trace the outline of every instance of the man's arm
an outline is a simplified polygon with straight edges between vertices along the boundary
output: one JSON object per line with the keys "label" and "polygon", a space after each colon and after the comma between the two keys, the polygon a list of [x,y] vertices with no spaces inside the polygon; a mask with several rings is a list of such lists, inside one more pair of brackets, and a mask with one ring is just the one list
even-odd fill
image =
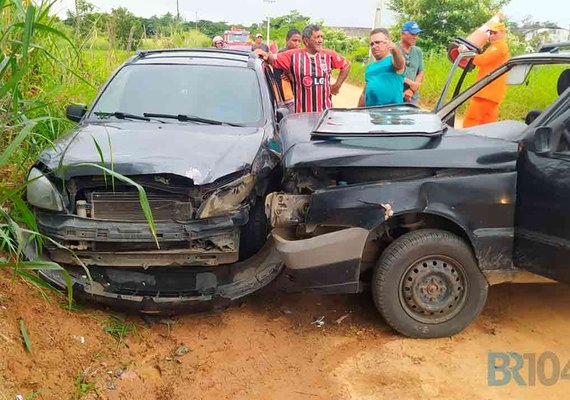
{"label": "man's arm", "polygon": [[419,89],[420,86],[423,81],[424,73],[423,71],[419,71],[417,75],[414,81],[408,78],[404,78],[404,83],[407,84],[412,91],[415,92]]}
{"label": "man's arm", "polygon": [[364,107],[365,105],[365,94],[366,86],[365,86],[362,92],[358,102],[358,107]]}
{"label": "man's arm", "polygon": [[339,75],[337,79],[333,85],[331,85],[331,94],[333,95],[337,95],[342,85],[348,76],[350,69],[351,64],[349,62],[345,67],[341,69]]}
{"label": "man's arm", "polygon": [[388,48],[392,56],[392,66],[396,73],[401,74],[405,71],[406,64],[405,59],[402,53],[395,43],[389,40],[388,44]]}

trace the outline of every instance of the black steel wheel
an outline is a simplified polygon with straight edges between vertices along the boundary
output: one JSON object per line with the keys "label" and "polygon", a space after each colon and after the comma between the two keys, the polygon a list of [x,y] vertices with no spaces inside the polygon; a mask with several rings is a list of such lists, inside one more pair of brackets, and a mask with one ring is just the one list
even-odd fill
{"label": "black steel wheel", "polygon": [[482,310],[486,301],[488,285],[478,266],[470,247],[460,238],[450,232],[435,230],[419,230],[404,235],[392,243],[382,254],[375,270],[372,282],[372,291],[376,307],[389,325],[399,332],[407,336],[424,338],[450,336],[462,330],[474,320]]}

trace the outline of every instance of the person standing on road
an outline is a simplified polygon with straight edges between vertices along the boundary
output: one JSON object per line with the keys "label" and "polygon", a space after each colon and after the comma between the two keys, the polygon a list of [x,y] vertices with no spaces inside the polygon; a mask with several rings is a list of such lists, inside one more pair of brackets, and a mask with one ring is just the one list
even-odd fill
{"label": "person standing on road", "polygon": [[[302,38],[305,48],[288,50],[274,55],[259,49],[255,52],[275,67],[289,72],[292,82],[296,112],[320,112],[332,107],[331,96],[338,94],[341,87],[348,75],[350,67],[349,61],[331,49],[323,49],[323,34],[318,25],[309,25],[303,29]],[[330,84],[331,73],[333,69],[340,69],[339,77],[334,84]]]}
{"label": "person standing on road", "polygon": [[422,31],[415,21],[408,21],[402,26],[401,35],[401,40],[397,45],[405,59],[406,63],[406,67],[404,81],[404,91],[403,96],[405,102],[409,102],[417,105],[419,100],[419,87],[423,81],[424,73],[424,66],[422,50],[416,46],[418,36]]}
{"label": "person standing on road", "polygon": [[[463,126],[465,128],[498,121],[499,106],[503,99],[506,92],[506,80],[507,74],[504,74],[492,82],[475,94],[471,100],[464,117]],[[478,72],[475,80],[479,80],[491,72],[504,63],[509,60],[509,48],[506,39],[506,27],[504,23],[500,22],[492,22],[488,27],[490,46],[481,54],[475,55],[473,59],[474,65],[478,67]],[[460,50],[466,50],[464,47]]]}
{"label": "person standing on road", "polygon": [[216,36],[212,39],[212,43],[213,47],[220,49],[226,48],[225,47],[225,43],[222,37],[220,36]]}
{"label": "person standing on road", "polygon": [[268,48],[267,44],[263,43],[263,36],[261,33],[257,33],[255,36],[255,41],[251,48],[251,51],[255,51],[256,49],[260,49],[266,52],[269,52],[269,48]]}
{"label": "person standing on road", "polygon": [[[274,75],[283,98],[283,102],[280,106],[286,107],[291,112],[295,112],[295,103],[291,77],[289,76],[289,72],[278,68],[274,68]],[[301,34],[297,29],[293,28],[288,31],[286,37],[286,46],[278,51],[281,53],[286,51],[298,49],[301,43]]]}
{"label": "person standing on road", "polygon": [[403,102],[404,82],[404,75],[406,64],[404,57],[399,49],[390,39],[389,32],[384,28],[378,28],[371,31],[370,38],[370,46],[372,50],[372,54],[376,61],[368,65],[365,72],[365,86],[358,103],[358,107],[369,106],[374,106],[401,103]]}

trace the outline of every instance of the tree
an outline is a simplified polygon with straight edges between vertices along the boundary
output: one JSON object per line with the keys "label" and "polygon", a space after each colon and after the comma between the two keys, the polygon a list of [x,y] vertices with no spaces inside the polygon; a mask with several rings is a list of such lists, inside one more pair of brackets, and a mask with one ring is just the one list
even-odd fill
{"label": "tree", "polygon": [[142,31],[142,20],[123,7],[121,7],[112,10],[110,18],[113,20],[116,38],[119,46],[124,49],[126,48],[130,37],[132,40],[132,47],[137,48],[140,42]]}
{"label": "tree", "polygon": [[511,0],[388,0],[388,7],[397,14],[397,24],[395,29],[398,33],[403,23],[408,20],[415,20],[425,32],[422,36],[421,44],[424,49],[437,49],[446,48],[451,41],[457,37],[463,37],[469,34],[484,23]]}

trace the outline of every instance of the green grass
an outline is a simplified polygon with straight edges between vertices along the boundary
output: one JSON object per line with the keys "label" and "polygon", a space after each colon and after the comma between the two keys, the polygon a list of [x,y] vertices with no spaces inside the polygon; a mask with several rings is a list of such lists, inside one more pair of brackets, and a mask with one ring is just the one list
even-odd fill
{"label": "green grass", "polygon": [[138,336],[138,332],[142,329],[141,325],[134,322],[130,321],[123,317],[115,315],[111,315],[101,322],[104,330],[106,332],[114,338],[120,344],[122,344],[127,336],[132,335]]}

